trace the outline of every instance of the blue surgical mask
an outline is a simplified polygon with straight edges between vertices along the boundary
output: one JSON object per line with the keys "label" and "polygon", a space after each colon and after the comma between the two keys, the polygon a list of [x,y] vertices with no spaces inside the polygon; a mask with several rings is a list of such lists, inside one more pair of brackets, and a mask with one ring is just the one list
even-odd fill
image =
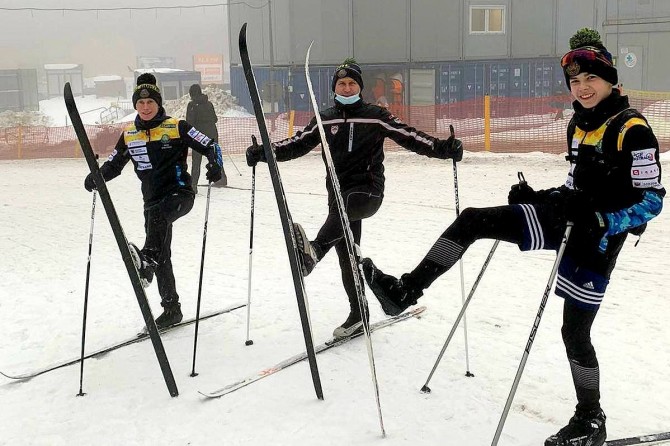
{"label": "blue surgical mask", "polygon": [[342,104],[343,105],[350,105],[356,103],[359,99],[360,101],[360,94],[353,95],[347,97],[336,94],[335,95],[335,100]]}

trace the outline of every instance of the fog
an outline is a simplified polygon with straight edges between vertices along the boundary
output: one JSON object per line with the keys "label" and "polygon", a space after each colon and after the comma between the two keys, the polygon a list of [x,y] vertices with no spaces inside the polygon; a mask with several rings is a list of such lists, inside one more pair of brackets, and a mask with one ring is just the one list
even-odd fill
{"label": "fog", "polygon": [[[123,0],[73,0],[63,1],[13,0],[0,0],[0,69],[33,68],[41,69],[44,64],[61,63],[75,63],[83,65],[84,77],[114,74],[122,76],[130,76],[129,68],[137,68],[137,56],[164,57],[175,57],[177,68],[193,70],[193,54],[223,54],[226,73],[229,59],[227,6],[167,9],[172,6],[185,6],[203,4],[224,4],[225,0],[146,0],[142,2]],[[56,10],[43,10],[55,8],[88,9],[88,11]],[[153,8],[157,9],[118,9],[123,8]]]}

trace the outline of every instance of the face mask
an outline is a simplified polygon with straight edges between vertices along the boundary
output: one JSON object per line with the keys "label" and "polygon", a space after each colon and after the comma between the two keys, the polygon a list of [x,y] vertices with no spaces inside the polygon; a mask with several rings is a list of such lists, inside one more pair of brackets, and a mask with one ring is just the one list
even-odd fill
{"label": "face mask", "polygon": [[358,94],[347,97],[335,94],[335,100],[336,100],[343,105],[348,105],[356,103],[360,98],[360,94]]}

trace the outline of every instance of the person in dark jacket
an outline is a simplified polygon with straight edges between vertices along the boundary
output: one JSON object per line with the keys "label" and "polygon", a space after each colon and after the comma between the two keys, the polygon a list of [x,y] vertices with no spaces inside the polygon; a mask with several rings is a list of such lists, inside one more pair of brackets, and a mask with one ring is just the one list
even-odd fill
{"label": "person in dark jacket", "polygon": [[[213,104],[209,100],[207,95],[203,94],[199,84],[192,84],[189,89],[189,93],[191,100],[188,104],[185,118],[187,122],[215,142],[219,142],[218,130],[216,124],[218,120]],[[199,178],[202,159],[202,155],[196,150],[192,150],[192,165],[191,169],[192,185],[193,190],[197,195],[197,186]],[[223,187],[227,185],[227,178],[224,170],[222,170],[222,179],[213,184],[214,187]]]}
{"label": "person in dark jacket", "polygon": [[[335,105],[320,112],[355,243],[359,245],[361,240],[362,220],[375,214],[381,205],[384,194],[384,161],[383,143],[387,137],[407,149],[426,156],[460,161],[462,157],[462,143],[453,136],[446,140],[440,140],[407,125],[384,108],[364,102],[360,95],[363,85],[361,67],[349,58],[335,70],[332,81],[332,90],[335,95]],[[344,288],[349,300],[350,312],[345,322],[334,330],[334,337],[349,336],[362,328],[362,320],[352,271],[331,180],[326,179],[329,213],[316,238],[310,242],[301,226],[296,223],[294,230],[298,244],[301,249],[303,273],[307,276],[333,246],[338,255]],[[285,161],[300,157],[308,153],[321,142],[315,117],[307,126],[293,137],[272,144],[278,161]],[[261,146],[252,146],[247,149],[247,163],[251,166],[266,159]]]}
{"label": "person in dark jacket", "polygon": [[[137,80],[137,85],[132,96],[133,104],[138,113],[134,122],[125,128],[109,158],[100,168],[105,182],[117,177],[130,160],[140,181],[144,204],[145,230],[146,237],[144,247],[140,250],[134,244],[130,244],[132,257],[144,286],[149,286],[155,273],[164,312],[155,320],[159,329],[181,322],[182,316],[171,260],[172,223],[192,210],[194,194],[191,188],[191,178],[187,171],[187,157],[189,146],[208,158],[206,178],[213,183],[221,178],[222,167],[221,150],[217,143],[183,120],[178,120],[167,116],[162,105],[162,98],[154,76],[149,73],[142,73]],[[86,190],[91,191],[97,187],[90,173],[83,182]]]}
{"label": "person in dark jacket", "polygon": [[594,30],[582,29],[571,40],[571,49],[560,61],[573,99],[574,114],[567,131],[569,170],[565,184],[559,187],[535,191],[524,181],[512,186],[508,198],[509,205],[480,209],[468,208],[449,226],[414,270],[397,278],[383,273],[369,258],[362,261],[366,280],[388,314],[398,314],[416,302],[430,284],[455,264],[474,241],[485,238],[501,240],[517,244],[521,250],[544,249],[558,250],[569,220],[574,224],[559,265],[555,293],[564,299],[562,335],[573,379],[577,399],[576,412],[566,426],[546,440],[545,446],[601,446],[606,440],[605,415],[600,405],[599,365],[590,336],[591,327],[602,301],[617,259],[628,233],[641,234],[647,222],[660,213],[665,190],[662,186],[658,142],[646,119],[630,106],[627,98],[616,89],[618,75],[611,56]]}

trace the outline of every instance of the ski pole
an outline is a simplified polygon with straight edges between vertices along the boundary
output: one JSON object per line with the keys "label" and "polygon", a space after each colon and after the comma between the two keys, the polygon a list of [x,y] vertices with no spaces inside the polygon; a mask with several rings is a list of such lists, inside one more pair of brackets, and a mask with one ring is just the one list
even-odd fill
{"label": "ski pole", "polygon": [[492,446],[497,445],[513,399],[530,352],[535,337],[548,299],[549,294],[555,278],[574,223],[568,220],[566,229],[560,246],[547,284],[535,319],[521,360],[511,389],[493,439]]}
{"label": "ski pole", "polygon": [[425,383],[421,388],[421,392],[430,394],[431,390],[428,385],[442,358],[457,328],[460,321],[464,317],[466,310],[491,259],[500,241],[496,240],[491,249],[474,283],[467,297],[464,302],[461,310],[458,315],[444,344],[432,369]]}
{"label": "ski pole", "polygon": [[[254,213],[255,193],[256,165],[252,166],[251,202],[250,233],[249,250],[248,284],[247,318],[247,325],[245,346],[253,345],[253,340],[251,340],[249,336],[250,326],[250,316],[251,294],[252,272],[253,244]],[[252,140],[255,147],[257,142],[256,138],[252,134]]]}
{"label": "ski pole", "polygon": [[78,396],[84,396],[83,387],[83,374],[84,366],[85,344],[87,317],[88,295],[89,290],[90,272],[93,236],[95,213],[97,191],[95,188],[93,191],[90,229],[89,236],[88,253],[86,273],[83,314],[82,331],[81,358],[80,363],[80,378],[79,382],[80,384]]}
{"label": "ski pole", "polygon": [[[466,369],[465,377],[474,377],[474,374],[470,373],[469,356],[467,323],[467,319],[464,313],[463,317],[464,339],[465,347]],[[457,167],[457,162],[452,159],[454,182],[455,204],[456,214],[457,218],[460,214]],[[460,277],[462,301],[464,307],[466,307],[465,302],[466,298],[465,294],[464,273],[462,257],[459,261]],[[451,136],[455,138],[454,128],[451,124],[449,128]]]}
{"label": "ski pole", "polygon": [[192,371],[190,376],[194,377],[198,375],[195,371],[196,357],[198,332],[202,290],[202,285],[204,265],[208,220],[211,191],[212,182],[210,181],[208,185],[206,203],[205,219],[204,224],[201,260],[198,292],[196,314],[195,329],[193,353],[193,360]]}
{"label": "ski pole", "polygon": [[242,175],[240,171],[237,167],[232,157],[229,153],[226,153],[228,157],[229,157],[232,164],[235,168],[238,173],[239,176],[243,176]]}

